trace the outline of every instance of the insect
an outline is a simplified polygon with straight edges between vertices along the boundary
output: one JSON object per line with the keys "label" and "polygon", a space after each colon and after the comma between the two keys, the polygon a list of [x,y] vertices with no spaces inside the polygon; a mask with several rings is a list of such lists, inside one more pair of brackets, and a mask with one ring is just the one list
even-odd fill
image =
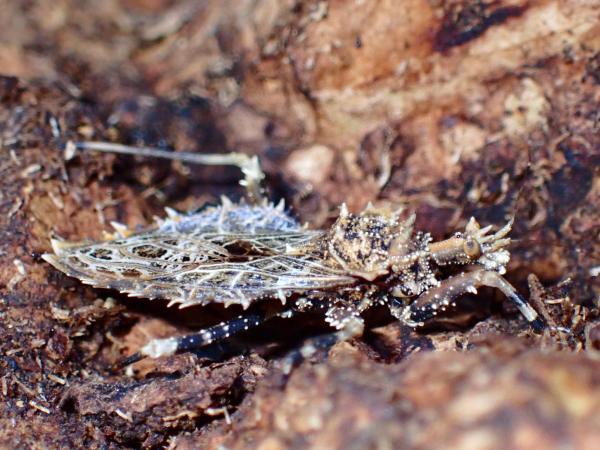
{"label": "insect", "polygon": [[[375,305],[386,305],[393,316],[412,327],[418,327],[452,307],[459,296],[483,286],[499,289],[518,309],[535,330],[546,327],[541,317],[503,276],[510,258],[507,248],[512,220],[493,234],[490,226],[482,228],[473,217],[462,231],[445,240],[433,242],[429,234],[414,231],[415,215],[403,217],[401,212],[368,207],[359,214],[350,213],[344,204],[337,219],[329,229],[313,230],[301,225],[286,212],[282,201],[277,207],[263,198],[259,185],[264,176],[256,159],[239,154],[207,155],[174,153],[150,149],[140,149],[105,143],[69,143],[77,148],[165,157],[209,164],[234,164],[242,169],[249,200],[233,203],[224,197],[220,205],[206,207],[199,212],[183,215],[167,207],[167,216],[140,233],[115,223],[116,234],[105,241],[93,243],[72,243],[52,239],[53,253],[42,257],[57,269],[92,286],[117,290],[133,297],[165,299],[181,308],[206,304],[241,305],[248,313],[191,335],[152,340],[126,361],[130,363],[144,357],[159,357],[202,347],[256,326],[273,317],[285,317],[315,309],[324,309],[325,321],[335,330],[304,347],[305,354],[319,346],[359,336],[365,328],[361,313]],[[440,268],[460,265],[464,271],[440,280]],[[268,298],[282,304],[277,310],[263,306]]]}

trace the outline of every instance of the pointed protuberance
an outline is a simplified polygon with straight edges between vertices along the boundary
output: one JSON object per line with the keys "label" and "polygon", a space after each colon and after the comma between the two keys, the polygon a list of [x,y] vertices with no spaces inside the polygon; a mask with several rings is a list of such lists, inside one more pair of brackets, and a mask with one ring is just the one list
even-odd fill
{"label": "pointed protuberance", "polygon": [[174,209],[169,207],[165,207],[164,209],[166,214],[167,214],[168,218],[175,221],[179,221],[181,219],[181,215]]}
{"label": "pointed protuberance", "polygon": [[282,213],[285,212],[285,200],[282,198],[275,207],[275,208],[277,211]]}
{"label": "pointed protuberance", "polygon": [[340,210],[340,216],[342,217],[346,217],[349,215],[349,211],[345,202],[341,204],[339,208]]}
{"label": "pointed protuberance", "polygon": [[479,270],[467,273],[463,273],[442,282],[438,287],[430,289],[422,295],[412,304],[405,309],[402,319],[410,326],[422,326],[428,320],[449,308],[454,306],[456,298],[466,293],[477,293],[477,289],[482,286],[496,288],[502,291],[505,296],[514,303],[521,313],[536,331],[546,328],[544,321],[522,296],[499,273],[492,271]]}
{"label": "pointed protuberance", "polygon": [[57,255],[60,256],[64,254],[66,249],[80,245],[80,243],[74,242],[70,242],[64,241],[60,239],[55,238],[51,238],[50,240],[53,252]]}
{"label": "pointed protuberance", "polygon": [[116,232],[119,238],[124,238],[129,236],[133,233],[127,227],[127,226],[121,223],[115,221],[111,221],[110,224]]}

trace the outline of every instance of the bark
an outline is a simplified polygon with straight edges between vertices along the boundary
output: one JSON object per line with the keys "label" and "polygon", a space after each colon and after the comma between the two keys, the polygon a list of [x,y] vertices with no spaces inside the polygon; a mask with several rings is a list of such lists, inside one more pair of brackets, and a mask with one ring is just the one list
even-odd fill
{"label": "bark", "polygon": [[[0,445],[10,448],[160,448],[359,448],[598,448],[600,326],[598,320],[600,236],[600,137],[600,2],[595,0],[477,1],[239,1],[130,0],[95,3],[41,0],[37,2],[5,2],[0,20],[0,313]],[[247,336],[250,357],[240,351],[220,362],[185,355],[139,364],[134,375],[109,369],[122,355],[137,350],[148,338],[183,333],[234,315],[238,312],[205,307],[182,314],[159,303],[128,299],[114,292],[96,290],[61,275],[41,260],[52,233],[73,240],[100,239],[112,219],[132,227],[145,225],[166,206],[192,211],[222,194],[240,197],[236,169],[186,167],[176,164],[87,153],[68,158],[63,147],[67,139],[97,139],[206,152],[237,150],[259,155],[268,175],[267,187],[274,201],[283,197],[300,219],[318,228],[332,223],[343,201],[355,213],[367,205],[404,207],[417,213],[417,227],[441,239],[462,228],[471,215],[481,223],[500,225],[515,216],[508,279],[526,294],[528,274],[536,273],[545,289],[534,282],[532,296],[551,321],[574,330],[572,338],[531,334],[515,312],[491,292],[465,299],[454,313],[419,334],[387,319],[359,340],[337,345],[330,353],[306,362],[287,378],[274,365],[282,353],[321,328],[303,321],[279,322]]]}

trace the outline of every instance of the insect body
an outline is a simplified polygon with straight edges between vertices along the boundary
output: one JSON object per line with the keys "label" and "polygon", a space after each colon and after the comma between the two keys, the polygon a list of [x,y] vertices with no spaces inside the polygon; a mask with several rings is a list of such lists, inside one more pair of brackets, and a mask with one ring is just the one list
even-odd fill
{"label": "insect body", "polygon": [[[397,212],[376,209],[370,206],[360,214],[351,214],[343,204],[339,217],[328,230],[309,230],[285,212],[282,202],[278,207],[259,199],[254,203],[233,203],[223,198],[222,205],[203,208],[201,212],[185,215],[167,208],[168,218],[158,221],[146,231],[133,233],[116,224],[117,235],[104,242],[76,244],[52,240],[54,253],[43,255],[45,260],[61,271],[93,286],[118,290],[134,297],[161,298],[183,307],[200,304],[240,305],[245,309],[267,299],[279,299],[284,306],[275,314],[254,307],[245,315],[190,336],[152,340],[132,360],[145,356],[156,357],[203,346],[254,326],[273,316],[285,317],[316,307],[325,309],[325,320],[335,329],[333,341],[359,335],[363,329],[361,313],[375,304],[388,305],[391,314],[412,327],[419,326],[453,305],[456,298],[481,286],[497,287],[514,303],[526,319],[537,329],[544,324],[535,311],[502,276],[510,257],[507,248],[512,221],[494,234],[471,219],[463,231],[446,240],[433,242],[428,234],[414,231],[414,215],[404,218]],[[439,268],[450,265],[464,265],[465,272],[439,280]]]}

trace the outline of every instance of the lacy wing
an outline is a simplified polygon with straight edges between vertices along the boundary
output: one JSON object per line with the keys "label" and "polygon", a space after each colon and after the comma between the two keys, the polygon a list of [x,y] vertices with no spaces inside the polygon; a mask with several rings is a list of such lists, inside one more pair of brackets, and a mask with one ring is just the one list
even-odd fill
{"label": "lacy wing", "polygon": [[[324,232],[298,229],[294,230],[260,230],[256,232],[221,232],[196,228],[191,232],[183,233],[160,228],[124,238],[92,244],[79,244],[53,243],[55,254],[44,254],[44,259],[63,272],[93,286],[118,290],[131,296],[149,298],[163,298],[182,307],[206,303],[239,304],[247,308],[256,298],[277,297],[284,301],[287,295],[297,292],[328,289],[355,284],[356,280],[339,269],[329,266],[310,250],[310,243]],[[285,253],[288,247],[295,248],[293,254]]]}

